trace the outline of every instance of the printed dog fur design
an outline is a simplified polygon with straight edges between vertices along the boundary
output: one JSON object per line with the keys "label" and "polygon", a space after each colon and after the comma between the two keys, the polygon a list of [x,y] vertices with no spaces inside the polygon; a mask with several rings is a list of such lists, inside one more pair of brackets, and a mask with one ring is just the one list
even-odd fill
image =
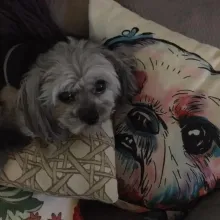
{"label": "printed dog fur design", "polygon": [[180,209],[185,208],[187,203],[207,193],[215,187],[220,175],[220,118],[218,117],[220,109],[220,77],[219,72],[213,69],[211,65],[199,56],[189,52],[170,42],[160,39],[153,38],[152,33],[137,34],[139,28],[134,28],[130,31],[126,30],[120,36],[107,40],[106,45],[113,49],[120,44],[128,44],[133,45],[142,44],[143,48],[136,53],[137,65],[137,77],[139,84],[140,92],[129,105],[123,106],[116,112],[115,123],[116,135],[117,165],[120,199],[130,203],[149,208],[171,209],[175,208]]}

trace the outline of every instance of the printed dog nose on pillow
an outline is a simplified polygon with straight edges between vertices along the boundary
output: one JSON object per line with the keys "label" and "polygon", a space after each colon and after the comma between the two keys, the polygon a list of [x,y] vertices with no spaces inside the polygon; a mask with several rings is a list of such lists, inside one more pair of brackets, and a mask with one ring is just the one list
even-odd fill
{"label": "printed dog nose on pillow", "polygon": [[[119,188],[119,196],[122,201],[121,206],[135,209],[131,204],[143,207],[147,210],[158,209],[166,210],[166,219],[176,216],[177,212],[171,212],[176,210],[181,212],[187,209],[187,205],[214,189],[220,177],[220,120],[218,116],[220,109],[220,51],[216,48],[198,43],[198,42],[171,31],[151,21],[147,21],[117,4],[113,1],[92,0],[90,6],[90,37],[97,40],[105,40],[105,45],[114,50],[118,45],[140,48],[135,54],[137,63],[135,71],[139,86],[140,92],[128,105],[122,106],[116,113],[115,121],[117,160],[117,173]],[[97,5],[102,6],[102,13],[96,10]],[[136,208],[136,212],[142,210]]]}

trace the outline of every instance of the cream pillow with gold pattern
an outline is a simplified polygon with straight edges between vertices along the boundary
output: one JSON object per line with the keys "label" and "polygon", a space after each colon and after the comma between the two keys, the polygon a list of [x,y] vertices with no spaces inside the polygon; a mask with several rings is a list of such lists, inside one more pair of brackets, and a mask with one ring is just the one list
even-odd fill
{"label": "cream pillow with gold pattern", "polygon": [[103,124],[101,130],[95,133],[85,136],[73,137],[66,142],[50,144],[48,146],[44,146],[36,141],[26,147],[23,152],[11,155],[9,160],[0,178],[0,185],[9,186],[54,195],[98,200],[109,203],[115,202],[118,198],[115,165],[114,136],[113,138],[112,125],[110,121]]}

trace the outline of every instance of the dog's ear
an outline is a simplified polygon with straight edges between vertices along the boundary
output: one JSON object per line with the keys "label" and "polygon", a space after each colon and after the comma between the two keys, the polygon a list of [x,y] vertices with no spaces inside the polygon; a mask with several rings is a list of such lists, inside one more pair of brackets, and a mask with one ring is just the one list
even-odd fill
{"label": "dog's ear", "polygon": [[41,100],[39,99],[41,92],[41,86],[43,83],[43,79],[41,76],[40,72],[35,72],[37,71],[32,70],[27,76],[22,84],[21,89],[20,89],[17,101],[18,108],[23,112],[24,118],[24,122],[25,124],[35,136],[39,137],[47,141],[55,140],[59,138],[58,125],[56,124],[56,120],[53,120],[50,108],[46,106],[42,105]]}
{"label": "dog's ear", "polygon": [[16,102],[18,91],[17,89],[11,86],[6,86],[1,90],[0,95],[0,138],[1,142],[0,149],[0,168],[1,170],[2,158],[3,160],[2,154],[9,152],[12,152],[21,150],[27,145],[30,143],[31,139],[22,132],[22,128],[20,126],[17,122],[16,113]]}
{"label": "dog's ear", "polygon": [[134,72],[136,66],[136,62],[135,58],[131,55],[132,56],[128,55],[121,50],[115,51],[111,51],[105,48],[104,48],[102,52],[103,55],[113,64],[118,76],[121,86],[122,100],[129,100],[136,94],[138,90],[136,78]]}

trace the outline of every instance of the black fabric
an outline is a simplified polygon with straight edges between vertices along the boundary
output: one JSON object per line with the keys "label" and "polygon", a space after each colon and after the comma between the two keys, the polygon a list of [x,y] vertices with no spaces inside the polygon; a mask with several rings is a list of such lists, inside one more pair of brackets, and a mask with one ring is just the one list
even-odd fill
{"label": "black fabric", "polygon": [[[53,42],[52,40],[47,41],[45,40],[43,41],[34,41],[17,45],[11,52],[7,60],[6,64],[6,68],[7,78],[10,85],[16,87],[14,88],[19,88],[20,86],[21,80],[23,79],[23,75],[28,72],[32,65],[40,54],[46,52],[57,42]],[[6,58],[7,54],[4,58],[4,63]],[[6,83],[4,78],[4,84]],[[4,74],[3,72],[1,73]],[[3,67],[2,70],[3,71]]]}
{"label": "black fabric", "polygon": [[5,84],[3,69],[3,65],[5,60],[5,57],[8,52],[14,45],[21,44],[13,53],[10,57],[10,61],[7,66],[8,66],[8,73],[10,77],[10,82],[17,87],[18,87],[21,77],[30,67],[35,61],[37,56],[41,53],[48,51],[53,45],[59,41],[66,41],[66,37],[62,31],[58,28],[51,18],[45,0],[0,0],[0,90]]}

